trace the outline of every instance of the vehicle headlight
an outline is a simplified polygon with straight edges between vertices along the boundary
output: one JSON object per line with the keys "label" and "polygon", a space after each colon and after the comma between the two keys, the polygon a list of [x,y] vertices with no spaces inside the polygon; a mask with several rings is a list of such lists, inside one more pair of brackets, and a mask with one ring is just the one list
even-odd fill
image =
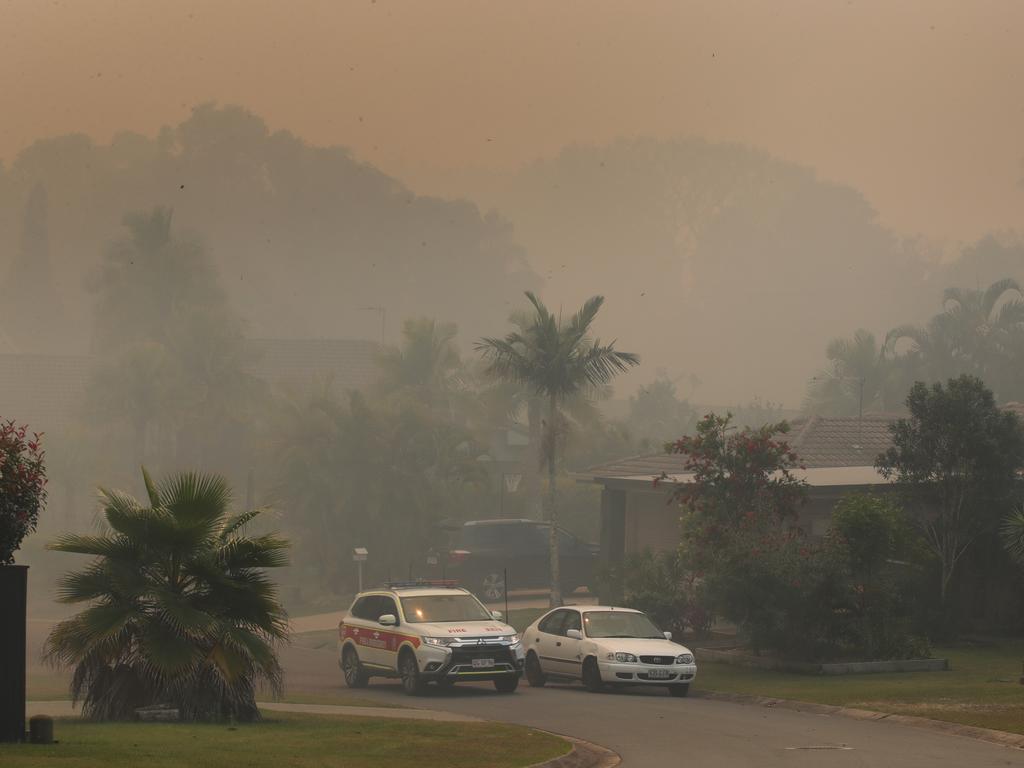
{"label": "vehicle headlight", "polygon": [[520,638],[518,634],[511,634],[513,635],[502,636],[497,639],[501,642],[506,642],[512,645],[514,645],[520,642]]}
{"label": "vehicle headlight", "polygon": [[676,657],[675,662],[677,664],[692,664],[694,661],[694,656],[689,653],[685,653]]}
{"label": "vehicle headlight", "polygon": [[630,663],[637,663],[637,657],[631,653],[621,652],[607,653],[607,659],[611,661]]}
{"label": "vehicle headlight", "polygon": [[431,646],[442,646],[440,647],[448,646],[458,641],[457,638],[451,637],[423,637],[424,643]]}

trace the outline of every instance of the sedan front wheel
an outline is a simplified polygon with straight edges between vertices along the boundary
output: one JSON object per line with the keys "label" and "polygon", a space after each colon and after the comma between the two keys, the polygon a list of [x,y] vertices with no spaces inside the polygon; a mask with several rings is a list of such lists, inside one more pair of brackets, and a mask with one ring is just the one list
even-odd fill
{"label": "sedan front wheel", "polygon": [[601,692],[604,686],[596,660],[592,656],[584,662],[582,673],[582,680],[584,685],[589,692],[596,693]]}

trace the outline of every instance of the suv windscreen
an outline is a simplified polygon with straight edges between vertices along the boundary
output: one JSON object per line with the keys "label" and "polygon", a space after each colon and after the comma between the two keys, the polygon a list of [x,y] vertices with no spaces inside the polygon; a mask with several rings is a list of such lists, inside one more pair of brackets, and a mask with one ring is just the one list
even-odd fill
{"label": "suv windscreen", "polygon": [[663,639],[664,636],[645,614],[620,611],[587,611],[584,616],[584,622],[587,636],[593,638],[652,638]]}
{"label": "suv windscreen", "polygon": [[486,621],[493,620],[490,612],[475,598],[467,594],[445,595],[411,596],[401,598],[403,613],[406,621],[412,623],[437,622]]}

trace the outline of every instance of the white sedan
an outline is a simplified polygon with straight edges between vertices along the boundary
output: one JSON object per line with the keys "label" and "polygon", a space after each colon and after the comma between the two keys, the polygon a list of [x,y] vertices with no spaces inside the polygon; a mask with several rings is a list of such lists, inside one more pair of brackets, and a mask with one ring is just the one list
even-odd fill
{"label": "white sedan", "polygon": [[527,628],[523,636],[523,647],[526,652],[525,673],[530,686],[543,686],[547,680],[580,680],[592,692],[600,691],[605,685],[655,685],[667,687],[673,696],[686,696],[696,673],[695,657],[688,648],[671,640],[671,632],[661,632],[644,613],[632,609],[603,606],[560,607],[548,612]]}

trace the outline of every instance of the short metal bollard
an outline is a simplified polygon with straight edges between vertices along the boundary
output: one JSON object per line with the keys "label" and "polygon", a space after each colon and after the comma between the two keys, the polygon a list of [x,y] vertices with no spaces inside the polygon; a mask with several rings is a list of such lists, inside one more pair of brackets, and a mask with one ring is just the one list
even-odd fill
{"label": "short metal bollard", "polygon": [[35,715],[30,718],[29,723],[29,741],[34,744],[52,744],[54,740],[54,723],[52,717],[45,715]]}

